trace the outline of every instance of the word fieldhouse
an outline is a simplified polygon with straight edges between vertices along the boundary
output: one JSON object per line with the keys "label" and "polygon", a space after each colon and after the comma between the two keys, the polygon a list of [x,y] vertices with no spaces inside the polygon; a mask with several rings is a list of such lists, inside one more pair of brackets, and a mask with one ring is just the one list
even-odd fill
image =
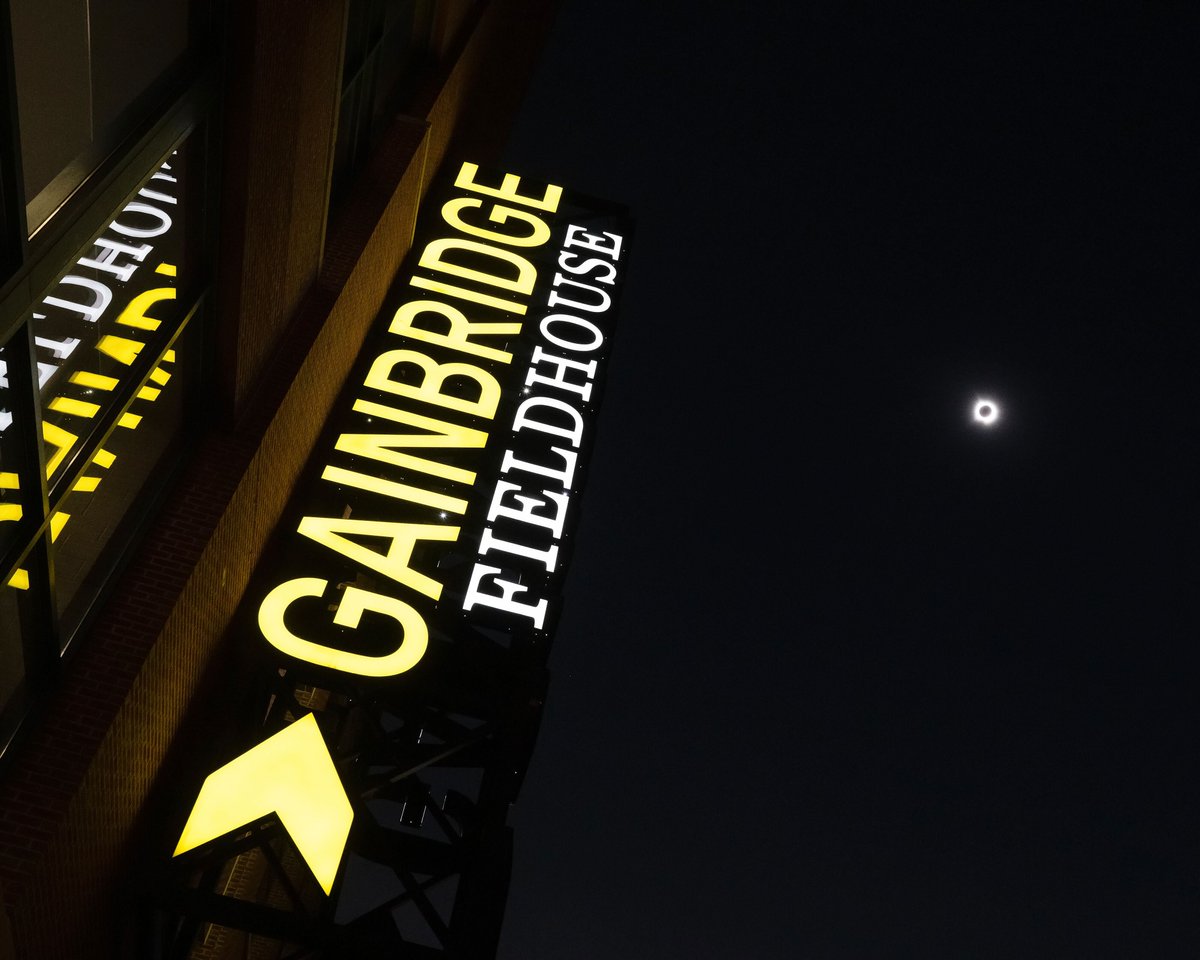
{"label": "word fieldhouse", "polygon": [[613,297],[606,288],[615,284],[623,237],[613,233],[593,234],[570,224],[547,299],[548,312],[538,323],[539,339],[523,382],[526,396],[517,407],[512,423],[513,435],[525,433],[541,439],[537,459],[525,460],[506,448],[487,513],[488,522],[479,541],[479,556],[503,558],[519,575],[513,580],[504,567],[481,561],[474,565],[464,606],[468,610],[480,605],[530,620],[539,630],[545,625],[548,597],[526,597],[533,591],[522,584],[519,573],[530,567],[548,572],[556,570],[580,448],[586,427],[582,406],[592,398],[599,361],[593,358],[606,342],[606,334],[591,317],[609,312]]}

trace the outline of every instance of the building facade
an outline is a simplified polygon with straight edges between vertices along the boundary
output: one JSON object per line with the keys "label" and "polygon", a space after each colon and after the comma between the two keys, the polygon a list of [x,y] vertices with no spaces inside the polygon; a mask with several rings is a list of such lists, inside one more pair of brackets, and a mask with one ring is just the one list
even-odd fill
{"label": "building facade", "polygon": [[[552,17],[551,0],[256,0],[250,3],[129,1],[100,12],[82,0],[2,3],[5,110],[0,148],[0,651],[0,955],[28,960],[79,956],[338,956],[339,946],[246,932],[265,915],[200,924],[191,905],[153,896],[142,860],[178,752],[189,749],[185,725],[223,686],[221,642],[339,391],[413,241],[418,206],[439,173],[466,158],[487,160],[497,152]],[[486,929],[477,939],[459,935],[457,956],[481,955],[492,941]],[[224,868],[223,887],[252,883]]]}

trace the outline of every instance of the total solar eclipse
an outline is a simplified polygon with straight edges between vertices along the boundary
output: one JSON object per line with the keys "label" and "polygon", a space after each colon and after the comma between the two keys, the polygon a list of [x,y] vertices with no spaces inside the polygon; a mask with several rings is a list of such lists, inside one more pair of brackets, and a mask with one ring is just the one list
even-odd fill
{"label": "total solar eclipse", "polygon": [[980,397],[976,399],[973,406],[972,421],[976,424],[983,427],[990,427],[996,424],[1000,417],[1000,405],[992,399]]}

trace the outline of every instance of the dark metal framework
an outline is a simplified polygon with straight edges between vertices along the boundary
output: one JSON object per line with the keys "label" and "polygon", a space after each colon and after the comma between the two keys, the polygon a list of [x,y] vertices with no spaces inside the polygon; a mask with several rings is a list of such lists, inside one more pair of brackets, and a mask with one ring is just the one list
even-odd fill
{"label": "dark metal framework", "polygon": [[448,674],[445,684],[420,701],[362,681],[316,687],[292,670],[260,689],[245,710],[268,706],[259,739],[314,711],[356,812],[348,847],[354,851],[343,861],[333,898],[325,897],[275,815],[175,859],[162,849],[148,859],[165,865],[144,877],[154,919],[144,924],[143,955],[160,960],[196,960],[235,956],[304,960],[381,956],[463,960],[495,956],[510,874],[512,841],[506,818],[532,752],[547,682],[544,667],[515,668],[513,655],[498,638],[474,630],[456,640],[438,637]]}

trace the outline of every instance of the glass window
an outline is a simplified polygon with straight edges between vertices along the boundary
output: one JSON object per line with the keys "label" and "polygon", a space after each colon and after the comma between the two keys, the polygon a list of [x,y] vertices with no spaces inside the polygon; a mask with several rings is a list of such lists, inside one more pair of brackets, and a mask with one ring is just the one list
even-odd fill
{"label": "glass window", "polygon": [[9,0],[0,11],[12,80],[0,148],[0,221],[10,228],[0,236],[0,279],[5,281],[0,339],[0,756],[32,703],[52,689],[60,674],[59,661],[117,571],[181,458],[201,387],[202,297],[210,280],[213,210],[205,175],[212,148],[207,127],[214,110],[219,31],[214,0]]}
{"label": "glass window", "polygon": [[433,15],[433,0],[350,0],[349,6],[331,202],[335,206],[341,203],[354,179],[367,161],[371,149],[385,131],[402,103],[411,95],[414,82],[429,53]]}
{"label": "glass window", "polygon": [[[94,241],[85,249],[31,315],[35,342],[47,475],[56,489],[89,444],[89,437],[108,426],[117,406],[128,401],[133,384],[143,381],[157,358],[180,329],[186,306],[178,301],[179,268],[184,259],[185,205],[180,202],[186,174],[186,148],[179,148],[145,180],[145,184]],[[140,418],[133,412],[121,415],[118,425],[134,429]],[[141,390],[147,395],[160,388],[150,383]]]}
{"label": "glass window", "polygon": [[51,515],[50,534],[56,581],[55,593],[64,647],[75,633],[127,545],[133,527],[140,521],[180,446],[184,417],[184,397],[197,366],[199,322],[185,331],[152,371],[129,405]]}
{"label": "glass window", "polygon": [[20,499],[20,474],[18,458],[19,454],[17,435],[18,426],[14,425],[11,391],[9,385],[9,359],[6,347],[0,347],[0,557],[4,556],[15,541],[18,530],[18,523],[22,518],[22,509]]}
{"label": "glass window", "polygon": [[[15,356],[28,356],[5,345],[0,348],[0,755],[4,749],[23,708],[23,693],[26,670],[24,639],[30,630],[28,602],[30,572],[26,560],[19,553],[21,536],[31,527],[22,496],[36,487],[36,465],[31,465],[23,459],[32,452],[21,432],[22,425],[14,410],[15,391],[13,381],[20,382],[9,365],[15,361]],[[25,337],[22,329],[17,335]]]}
{"label": "glass window", "polygon": [[0,583],[0,754],[2,754],[16,722],[15,714],[19,707],[19,695],[24,685],[25,667],[22,644],[21,609],[22,592],[16,587],[7,583]]}
{"label": "glass window", "polygon": [[[0,632],[0,746],[25,709],[24,675],[43,676],[77,636],[151,508],[183,449],[186,407],[198,389],[202,335],[198,287],[203,210],[196,188],[205,138],[201,129],[188,137],[142,177],[134,195],[111,215],[101,232],[74,255],[47,294],[27,314],[14,339],[0,353]],[[37,461],[35,439],[27,431],[35,403],[41,415],[42,464]],[[7,365],[19,361],[32,368],[23,378]]]}
{"label": "glass window", "polygon": [[29,232],[33,232],[71,195],[133,126],[150,112],[156,85],[187,52],[189,40],[189,0],[108,0],[102,4],[84,0],[10,0],[23,175]]}

